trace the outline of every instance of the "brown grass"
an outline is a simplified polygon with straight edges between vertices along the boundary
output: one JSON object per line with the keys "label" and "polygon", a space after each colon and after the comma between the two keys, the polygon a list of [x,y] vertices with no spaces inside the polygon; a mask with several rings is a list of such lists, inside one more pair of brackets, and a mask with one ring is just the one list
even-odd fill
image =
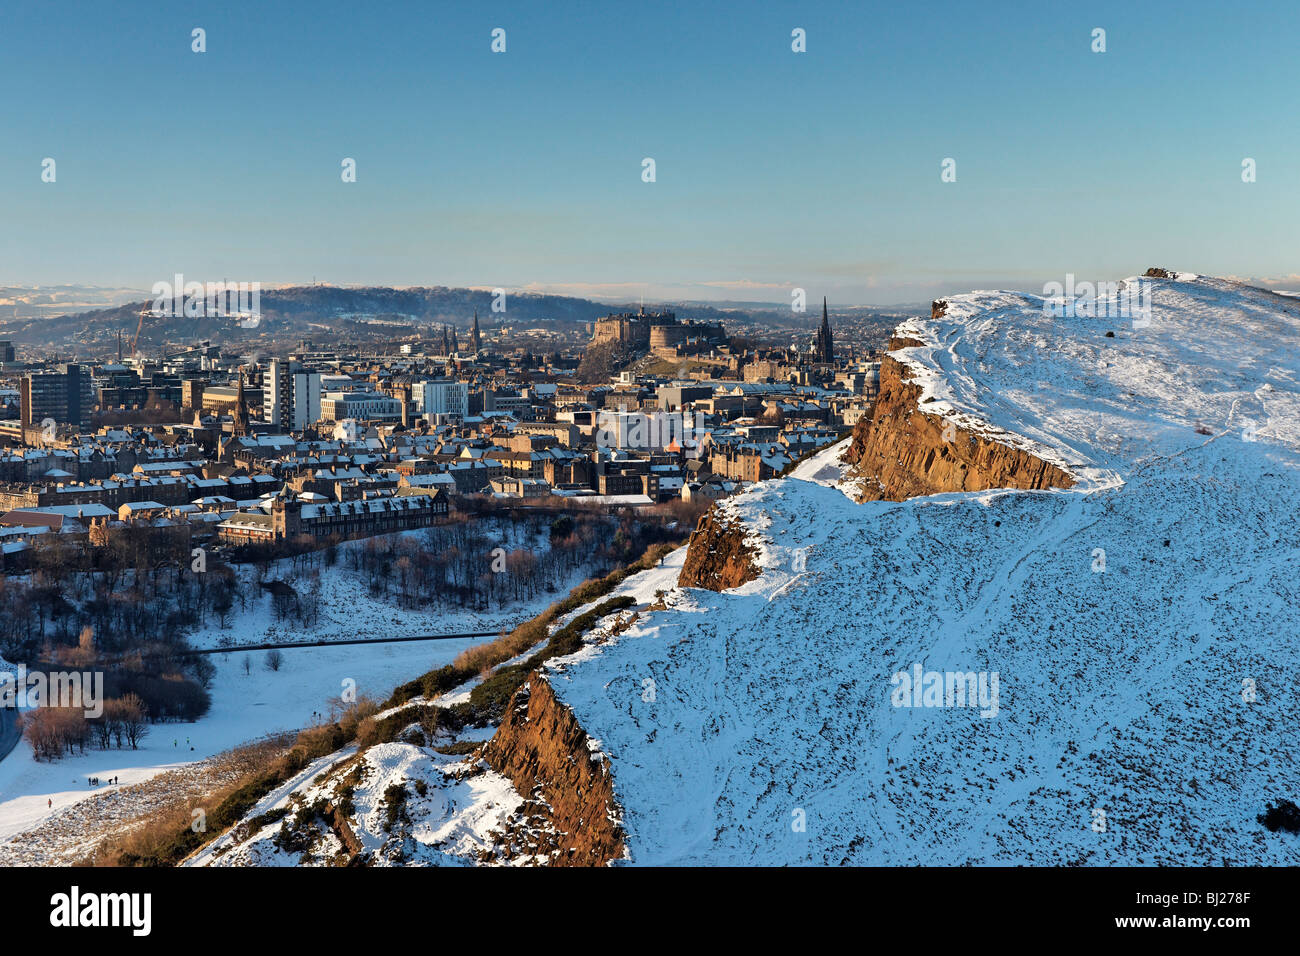
{"label": "brown grass", "polygon": [[587,580],[573,588],[567,597],[551,605],[538,615],[492,641],[469,648],[459,654],[453,663],[453,667],[470,675],[482,672],[520,655],[547,639],[551,625],[562,616],[583,605],[605,596],[630,575],[654,567],[662,557],[678,547],[680,543],[662,543],[649,548],[640,559],[601,578]]}
{"label": "brown grass", "polygon": [[[378,706],[374,699],[364,696],[336,713],[334,722],[303,729],[290,744],[288,735],[239,747],[218,758],[212,779],[223,781],[200,795],[186,795],[161,810],[156,809],[131,828],[100,843],[88,862],[103,866],[173,866],[235,825],[260,798],[307,766],[313,760],[333,752],[357,736],[367,724],[373,725]],[[207,829],[197,835],[191,828],[194,808],[205,809]]]}
{"label": "brown grass", "polygon": [[89,857],[81,863],[101,866],[120,866],[130,857],[148,857],[174,839],[177,832],[190,829],[193,820],[192,813],[193,808],[215,806],[229,795],[248,783],[268,766],[284,758],[293,743],[288,734],[247,743],[208,760],[211,780],[224,781],[201,794],[178,793],[174,799],[160,808],[155,808],[120,832],[100,842]]}

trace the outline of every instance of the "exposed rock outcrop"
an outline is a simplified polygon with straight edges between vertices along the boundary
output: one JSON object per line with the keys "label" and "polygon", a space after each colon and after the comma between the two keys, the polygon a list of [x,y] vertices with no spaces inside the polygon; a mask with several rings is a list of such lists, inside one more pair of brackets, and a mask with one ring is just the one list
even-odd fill
{"label": "exposed rock outcrop", "polygon": [[345,814],[335,804],[331,803],[324,808],[323,815],[325,821],[343,846],[348,856],[348,865],[362,865],[365,861],[365,855],[364,846],[356,835]]}
{"label": "exposed rock outcrop", "polygon": [[[908,367],[887,354],[881,362],[879,394],[871,414],[855,427],[847,459],[854,463],[856,475],[861,479],[861,500],[899,500],[945,492],[964,492],[1000,488],[1038,490],[1052,487],[1071,488],[1074,478],[1060,468],[1029,453],[919,410],[920,386],[909,380]],[[914,340],[897,337],[890,342],[890,351],[922,345]],[[932,313],[941,316],[948,303],[938,299],[932,306]]]}
{"label": "exposed rock outcrop", "polygon": [[[1070,486],[1075,482],[1067,472],[1029,453],[919,411],[920,386],[908,380],[907,366],[886,355],[881,366],[880,393],[871,413],[855,430],[848,456],[862,481],[863,500],[898,500],[935,493],[1000,488],[1038,489]],[[600,865],[624,855],[624,838],[608,765],[590,756],[586,732],[544,679],[534,673],[512,700],[500,728],[484,749],[484,758],[547,811],[555,828],[565,834],[551,862],[559,865]],[[690,539],[678,585],[720,591],[740,586],[759,577],[757,553],[745,526],[716,504],[702,516]],[[922,345],[914,340],[894,338],[890,350]],[[931,314],[941,316],[949,303],[936,299]]]}
{"label": "exposed rock outcrop", "polygon": [[559,701],[547,680],[534,671],[514,695],[498,729],[481,751],[487,763],[510,780],[521,795],[532,797],[559,838],[550,864],[560,866],[599,866],[624,857],[624,833],[621,826],[621,811],[613,795],[613,780],[606,762],[590,749],[590,740],[569,708]]}
{"label": "exposed rock outcrop", "polygon": [[748,535],[744,527],[737,522],[729,521],[716,503],[700,519],[688,542],[688,550],[677,584],[683,587],[696,587],[719,591],[737,587],[758,577],[760,572],[754,561],[755,550],[748,542]]}

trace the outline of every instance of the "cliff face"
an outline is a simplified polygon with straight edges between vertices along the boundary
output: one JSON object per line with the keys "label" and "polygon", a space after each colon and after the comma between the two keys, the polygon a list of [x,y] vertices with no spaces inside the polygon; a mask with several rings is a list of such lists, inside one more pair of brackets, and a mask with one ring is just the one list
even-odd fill
{"label": "cliff face", "polygon": [[[1060,469],[1024,451],[983,437],[920,411],[921,386],[909,381],[907,367],[886,355],[881,366],[881,390],[872,414],[856,427],[847,457],[863,481],[863,500],[900,500],[933,493],[1001,488],[1037,489],[1072,486],[1074,480]],[[590,756],[587,737],[571,711],[556,698],[549,684],[535,674],[516,694],[497,733],[484,749],[485,760],[511,780],[522,795],[537,794],[536,807],[561,834],[552,862],[558,865],[601,865],[624,855],[624,838],[608,766]],[[761,576],[745,526],[716,504],[700,520],[690,539],[678,585],[722,591],[740,586]],[[895,338],[890,349],[922,344]],[[933,310],[941,312],[946,303],[936,301]]]}
{"label": "cliff face", "polygon": [[[871,415],[856,425],[847,457],[862,482],[861,500],[903,500],[918,496],[949,492],[979,491],[994,488],[1039,490],[1051,487],[1069,488],[1075,480],[1061,469],[1021,449],[1011,447],[919,410],[920,387],[909,380],[907,366],[887,355],[881,361],[879,394]],[[910,339],[894,338],[889,350],[922,345]],[[936,301],[931,310],[941,315],[945,303]]]}
{"label": "cliff face", "polygon": [[[901,500],[938,493],[980,491],[995,488],[1031,490],[1072,487],[1074,479],[1062,469],[1022,449],[1007,445],[920,410],[921,387],[909,380],[909,369],[887,354],[881,362],[879,395],[870,415],[855,427],[846,460],[852,463],[854,475],[861,480],[860,500]],[[703,516],[690,540],[678,585],[720,591],[735,588],[760,576],[744,526],[728,520],[716,505]],[[915,340],[896,337],[890,342],[890,350],[923,345]],[[932,314],[939,317],[948,305],[942,299],[932,304]]]}
{"label": "cliff face", "polygon": [[533,808],[557,834],[551,866],[599,866],[624,856],[624,834],[620,824],[621,812],[613,796],[613,780],[606,763],[590,751],[588,738],[569,708],[558,700],[549,683],[535,671],[515,694],[496,733],[483,748],[484,760],[511,781],[519,793],[533,800]]}
{"label": "cliff face", "polygon": [[702,516],[688,543],[688,552],[679,576],[678,585],[720,591],[739,586],[758,577],[760,572],[754,562],[754,549],[746,542],[747,532],[739,523],[729,522],[715,504]]}

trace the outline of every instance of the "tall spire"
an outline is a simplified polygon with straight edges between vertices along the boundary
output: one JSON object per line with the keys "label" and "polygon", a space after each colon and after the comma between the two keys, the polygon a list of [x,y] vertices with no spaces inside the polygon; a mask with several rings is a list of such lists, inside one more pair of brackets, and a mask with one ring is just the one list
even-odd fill
{"label": "tall spire", "polygon": [[477,354],[481,349],[481,342],[479,326],[477,314],[477,309],[474,313],[471,335],[471,350]]}
{"label": "tall spire", "polygon": [[815,352],[815,358],[818,363],[829,364],[834,362],[833,338],[829,324],[827,301],[825,296],[823,302],[823,315],[821,325],[817,333]]}

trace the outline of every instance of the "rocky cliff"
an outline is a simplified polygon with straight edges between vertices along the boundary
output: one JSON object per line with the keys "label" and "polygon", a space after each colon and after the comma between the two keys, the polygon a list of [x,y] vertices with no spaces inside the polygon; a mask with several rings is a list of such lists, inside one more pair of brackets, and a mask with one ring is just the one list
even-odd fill
{"label": "rocky cliff", "polygon": [[[847,457],[861,483],[860,500],[900,500],[937,493],[979,491],[994,488],[1039,490],[1051,487],[1069,488],[1075,479],[1060,468],[1024,451],[919,410],[920,386],[910,381],[908,367],[888,354],[881,361],[879,394],[871,414],[856,425]],[[893,338],[889,351],[923,345],[911,339]],[[941,299],[932,305],[932,314],[939,317],[947,305]]]}
{"label": "rocky cliff", "polygon": [[624,835],[621,825],[621,811],[614,798],[612,777],[605,761],[591,749],[591,742],[568,707],[559,701],[549,683],[535,671],[515,694],[496,733],[483,748],[483,757],[491,766],[511,781],[519,793],[530,799],[532,807],[553,834],[551,866],[599,866],[624,857]]}
{"label": "rocky cliff", "polygon": [[754,549],[748,542],[748,534],[740,523],[729,519],[724,511],[716,504],[702,516],[688,543],[688,552],[678,579],[679,586],[705,588],[716,592],[739,586],[758,577],[759,570],[754,562]]}
{"label": "rocky cliff", "polygon": [[[921,387],[910,380],[907,366],[887,354],[881,362],[880,391],[872,412],[856,426],[845,458],[852,466],[852,476],[859,481],[860,500],[902,500],[930,494],[1009,488],[1029,490],[1072,487],[1074,480],[1066,471],[1025,451],[919,410]],[[760,576],[745,528],[716,506],[703,516],[691,538],[678,585],[721,591],[737,587]],[[919,341],[895,336],[890,342],[890,351],[923,345]],[[942,316],[947,304],[941,299],[932,304],[932,316]]]}

